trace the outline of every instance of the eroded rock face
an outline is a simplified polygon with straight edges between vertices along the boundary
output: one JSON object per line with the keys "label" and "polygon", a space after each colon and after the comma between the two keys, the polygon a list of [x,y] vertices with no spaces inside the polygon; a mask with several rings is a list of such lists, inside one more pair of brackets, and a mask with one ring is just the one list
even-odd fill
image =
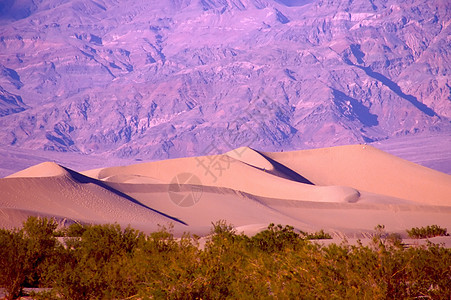
{"label": "eroded rock face", "polygon": [[29,1],[9,0],[0,7],[0,127],[0,143],[24,148],[109,154],[122,157],[162,158],[220,152],[247,145],[264,150],[295,149],[371,141],[422,132],[450,132],[451,104],[450,62],[451,6],[447,1],[412,1],[400,4],[396,1],[363,1],[247,0],[98,1],[84,0],[57,0]]}

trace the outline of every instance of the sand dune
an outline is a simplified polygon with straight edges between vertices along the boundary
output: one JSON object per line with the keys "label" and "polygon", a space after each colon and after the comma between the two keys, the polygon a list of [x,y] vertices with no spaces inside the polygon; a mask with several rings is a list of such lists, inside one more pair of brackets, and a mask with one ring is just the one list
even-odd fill
{"label": "sand dune", "polygon": [[158,225],[175,224],[174,232],[179,235],[187,231],[201,235],[208,235],[212,222],[224,219],[249,235],[263,229],[270,223],[289,224],[305,231],[324,229],[337,236],[358,237],[368,236],[377,224],[385,224],[388,230],[401,232],[410,227],[434,224],[451,228],[451,176],[416,165],[365,145],[339,147],[279,153],[263,153],[244,147],[219,155],[186,158],[91,170],[81,174],[53,163],[44,163],[22,171],[0,180],[0,226],[7,227],[15,226],[28,215],[55,216],[60,222],[117,223],[125,226],[129,224],[141,230],[148,232],[158,229]]}
{"label": "sand dune", "polygon": [[22,227],[24,221],[30,216],[51,218],[55,219],[60,226],[66,226],[78,221],[65,217],[61,216],[51,213],[44,213],[31,210],[20,209],[12,208],[8,208],[2,207],[0,210],[0,228],[5,228],[9,229]]}
{"label": "sand dune", "polygon": [[35,177],[54,177],[68,175],[68,172],[62,167],[55,163],[51,162],[45,162],[37,165],[23,170],[8,176],[5,178],[13,178],[28,177],[26,178]]}
{"label": "sand dune", "polygon": [[[182,223],[143,205],[132,198],[113,189],[95,180],[59,166],[53,163],[44,163],[22,171],[0,180],[0,206],[3,222],[10,217],[16,225],[18,216],[10,212],[14,210],[27,210],[37,214],[59,216],[83,222],[94,223],[116,222],[125,226],[132,224],[141,228],[150,226],[156,229],[158,224],[162,225],[171,223],[180,224]],[[44,177],[38,177],[39,172],[43,172]]]}
{"label": "sand dune", "polygon": [[[252,194],[257,196],[309,201],[336,202],[357,202],[359,197],[359,192],[352,188],[344,186],[318,186],[304,183],[293,175],[276,168],[271,162],[255,151],[249,148],[241,148],[223,155],[217,155],[201,157],[184,158],[119,167],[107,168],[90,172],[85,172],[86,175],[95,176],[101,180],[110,181],[109,178],[119,178],[116,176],[130,176],[156,179],[168,184],[180,173],[188,172],[199,178],[202,185],[209,186],[223,187]],[[237,160],[241,152],[242,159]],[[300,178],[300,174],[295,174]]]}
{"label": "sand dune", "polygon": [[415,201],[420,203],[436,205],[451,205],[451,176],[404,160],[367,145],[354,145],[329,148],[279,153],[262,153],[267,157],[287,166],[296,172],[300,173],[309,180],[318,185],[340,185],[352,187],[356,189],[403,199]]}

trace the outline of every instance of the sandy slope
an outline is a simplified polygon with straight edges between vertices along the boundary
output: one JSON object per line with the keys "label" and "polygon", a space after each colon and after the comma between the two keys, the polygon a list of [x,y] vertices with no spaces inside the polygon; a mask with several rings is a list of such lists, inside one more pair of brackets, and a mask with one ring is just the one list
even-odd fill
{"label": "sandy slope", "polygon": [[193,174],[199,178],[202,185],[209,186],[223,187],[259,196],[297,200],[329,202],[356,202],[359,197],[358,191],[349,187],[341,186],[315,186],[311,184],[305,184],[295,177],[278,170],[267,160],[258,153],[249,148],[240,148],[238,153],[242,153],[246,160],[241,161],[234,158],[232,154],[185,158],[139,164],[122,167],[115,167],[85,172],[86,175],[96,177],[102,180],[116,182],[120,176],[134,177],[136,183],[152,180],[158,180],[164,183],[170,183],[179,173],[188,173]]}
{"label": "sandy slope", "polygon": [[284,165],[301,174],[317,185],[342,185],[352,187],[356,189],[433,205],[451,205],[451,176],[404,160],[367,145],[354,145],[312,150],[308,150],[280,153],[263,153],[268,157]]}
{"label": "sandy slope", "polygon": [[166,225],[173,222],[176,235],[187,231],[201,235],[208,235],[212,222],[223,219],[250,235],[272,223],[289,224],[299,229],[310,231],[324,229],[338,236],[357,237],[368,236],[377,224],[385,224],[387,230],[401,232],[408,228],[434,224],[451,228],[451,176],[416,165],[365,145],[357,145],[322,149],[279,153],[260,153],[249,148],[240,148],[222,155],[186,158],[91,170],[80,174],[52,163],[44,163],[17,173],[0,181],[0,225],[6,227],[16,224],[27,215],[55,216],[61,221],[66,219],[94,223],[118,222],[123,225],[129,224],[147,232],[155,230],[158,224]]}
{"label": "sandy slope", "polygon": [[94,180],[49,162],[40,164],[0,180],[0,208],[2,213],[0,217],[0,224],[6,226],[10,222],[17,226],[18,219],[24,215],[17,215],[18,210],[26,210],[38,215],[49,215],[62,217],[83,222],[104,223],[118,223],[124,225],[132,224],[137,227],[144,228],[152,227],[156,229],[158,224],[180,223],[154,210],[148,208],[138,203],[133,199]]}

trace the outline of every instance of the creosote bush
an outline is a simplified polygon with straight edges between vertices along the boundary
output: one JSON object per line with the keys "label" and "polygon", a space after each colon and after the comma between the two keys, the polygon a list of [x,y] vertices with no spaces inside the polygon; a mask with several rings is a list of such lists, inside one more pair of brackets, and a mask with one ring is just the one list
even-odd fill
{"label": "creosote bush", "polygon": [[439,236],[447,236],[447,229],[445,228],[441,228],[440,226],[436,225],[430,225],[432,226],[420,227],[421,228],[416,227],[412,228],[409,230],[407,230],[409,237],[418,239],[425,238],[429,238]]}
{"label": "creosote bush", "polygon": [[[32,295],[36,299],[223,299],[275,298],[290,299],[294,298],[321,299],[393,299],[416,298],[448,299],[451,292],[451,250],[431,243],[425,246],[403,247],[399,236],[385,235],[383,226],[378,226],[376,235],[370,246],[344,244],[323,246],[308,239],[329,237],[326,232],[320,231],[313,234],[295,231],[293,227],[270,224],[267,229],[251,237],[236,233],[233,227],[222,220],[213,224],[211,234],[202,248],[197,238],[186,234],[180,238],[174,238],[170,228],[162,228],[157,232],[145,235],[131,228],[122,229],[119,225],[73,225],[66,229],[57,231],[54,220],[31,218],[24,224],[24,228],[19,230],[0,230],[0,286],[4,288],[10,300],[20,296],[24,287],[46,287],[51,289]],[[64,236],[64,243],[60,243],[54,236]]]}

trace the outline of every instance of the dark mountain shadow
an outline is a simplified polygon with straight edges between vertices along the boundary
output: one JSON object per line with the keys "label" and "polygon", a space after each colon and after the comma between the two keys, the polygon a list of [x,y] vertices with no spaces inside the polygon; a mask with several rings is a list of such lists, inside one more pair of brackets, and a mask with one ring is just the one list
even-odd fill
{"label": "dark mountain shadow", "polygon": [[[427,115],[432,117],[434,116],[438,116],[433,110],[423,103],[417,100],[417,98],[412,95],[405,94],[401,89],[399,85],[387,77],[380,73],[374,71],[369,67],[367,67],[355,64],[346,56],[344,56],[343,60],[346,64],[354,66],[362,70],[370,77],[379,81],[397,95],[403,99],[409,102],[413,105],[418,109]],[[364,63],[363,58],[365,54],[360,50],[360,45],[351,45],[350,49],[352,53],[356,58],[358,63]]]}
{"label": "dark mountain shadow", "polygon": [[356,58],[358,63],[361,64],[363,64],[364,63],[363,58],[365,55],[361,50],[361,46],[358,44],[353,44],[349,46],[352,53],[355,57]]}
{"label": "dark mountain shadow", "polygon": [[29,16],[34,13],[37,9],[36,3],[32,0],[24,0],[20,1],[16,0],[0,0],[0,20],[4,19],[17,20],[23,19]]}
{"label": "dark mountain shadow", "polygon": [[412,104],[418,109],[429,116],[438,116],[433,110],[423,103],[418,101],[418,99],[412,95],[410,95],[403,93],[400,87],[394,82],[382,74],[374,71],[370,67],[366,67],[355,65],[357,67],[361,69],[369,76],[379,81],[386,86],[396,94],[400,97],[406,100]]}
{"label": "dark mountain shadow", "polygon": [[16,113],[26,110],[28,107],[24,103],[21,97],[17,95],[12,94],[7,91],[1,86],[0,87],[0,117],[1,117]]}
{"label": "dark mountain shadow", "polygon": [[80,183],[84,184],[91,183],[99,186],[107,190],[136,204],[157,213],[174,221],[180,223],[184,225],[189,225],[181,220],[172,216],[166,214],[143,204],[135,199],[124,193],[120,191],[113,188],[104,182],[84,175],[67,168],[63,166],[60,167],[64,168],[68,172],[73,179]]}
{"label": "dark mountain shadow", "polygon": [[[348,96],[342,92],[335,89],[331,89],[333,90],[334,101],[337,106],[342,114],[352,121],[352,120],[356,119],[360,121],[364,125],[369,127],[376,126],[379,124],[377,115],[370,113],[369,109],[357,100],[353,98]],[[346,112],[345,107],[349,107],[350,105],[351,110],[349,113]],[[349,105],[346,103],[348,102],[351,104]]]}
{"label": "dark mountain shadow", "polygon": [[2,77],[9,81],[12,84],[18,89],[20,89],[22,88],[24,84],[21,81],[21,79],[19,75],[15,70],[8,68],[7,68],[0,64],[0,77]]}
{"label": "dark mountain shadow", "polygon": [[291,169],[280,163],[272,159],[260,152],[254,149],[253,150],[261,155],[266,159],[274,166],[275,170],[282,173],[287,175],[288,178],[294,181],[306,184],[314,185],[314,183],[309,180]]}
{"label": "dark mountain shadow", "polygon": [[314,2],[311,0],[273,0],[276,2],[283,5],[290,7],[304,6],[305,5]]}
{"label": "dark mountain shadow", "polygon": [[289,78],[295,81],[297,81],[296,77],[294,76],[295,74],[295,72],[289,69],[285,69],[284,72]]}
{"label": "dark mountain shadow", "polygon": [[285,24],[286,24],[290,22],[289,18],[287,17],[282,13],[278,10],[277,9],[275,10],[276,12],[277,19],[280,23]]}

